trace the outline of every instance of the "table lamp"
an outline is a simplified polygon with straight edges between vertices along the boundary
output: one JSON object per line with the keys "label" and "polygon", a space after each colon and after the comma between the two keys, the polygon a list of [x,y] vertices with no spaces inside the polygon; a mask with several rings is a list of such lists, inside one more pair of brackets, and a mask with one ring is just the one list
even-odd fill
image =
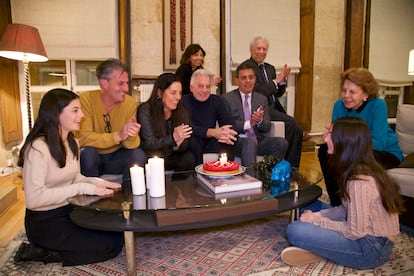
{"label": "table lamp", "polygon": [[414,49],[412,49],[409,53],[409,58],[408,71],[408,75],[414,75]]}
{"label": "table lamp", "polygon": [[29,62],[43,62],[48,60],[47,55],[38,31],[37,28],[22,24],[8,24],[0,42],[0,56],[10,59],[19,60],[23,62],[24,66],[25,88],[27,107],[29,132],[32,128],[32,109],[31,96],[29,88]]}

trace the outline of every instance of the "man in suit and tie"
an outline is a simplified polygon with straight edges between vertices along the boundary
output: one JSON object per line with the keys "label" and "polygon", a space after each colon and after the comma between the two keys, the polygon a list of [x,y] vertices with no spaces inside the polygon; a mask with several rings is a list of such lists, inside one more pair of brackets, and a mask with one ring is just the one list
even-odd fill
{"label": "man in suit and tie", "polygon": [[240,135],[235,145],[235,156],[240,156],[242,161],[242,165],[250,168],[255,164],[257,155],[273,155],[280,159],[284,159],[287,150],[288,144],[285,139],[278,137],[267,137],[265,134],[270,131],[271,125],[267,98],[259,93],[253,91],[255,86],[256,78],[254,67],[247,63],[238,66],[236,70],[236,82],[239,88],[222,95],[228,108],[234,119],[233,129]]}
{"label": "man in suit and tie", "polygon": [[270,118],[273,121],[281,121],[285,122],[285,127],[286,139],[289,144],[286,156],[286,160],[294,167],[299,167],[302,147],[303,130],[291,116],[287,115],[285,110],[278,99],[280,97],[285,93],[287,84],[287,78],[290,73],[290,68],[285,64],[281,72],[277,75],[274,65],[264,62],[267,55],[269,44],[266,38],[262,37],[255,37],[250,44],[250,49],[251,57],[242,63],[248,63],[255,69],[256,75],[256,82],[254,90],[260,93],[268,98]]}

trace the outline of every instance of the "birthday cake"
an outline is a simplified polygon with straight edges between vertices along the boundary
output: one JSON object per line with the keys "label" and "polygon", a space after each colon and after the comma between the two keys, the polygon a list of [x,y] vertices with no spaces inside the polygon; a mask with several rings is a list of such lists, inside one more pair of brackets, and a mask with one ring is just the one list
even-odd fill
{"label": "birthday cake", "polygon": [[239,165],[238,162],[232,161],[222,162],[218,161],[215,161],[211,162],[207,162],[203,164],[203,169],[204,171],[213,172],[225,172],[236,171],[239,169]]}

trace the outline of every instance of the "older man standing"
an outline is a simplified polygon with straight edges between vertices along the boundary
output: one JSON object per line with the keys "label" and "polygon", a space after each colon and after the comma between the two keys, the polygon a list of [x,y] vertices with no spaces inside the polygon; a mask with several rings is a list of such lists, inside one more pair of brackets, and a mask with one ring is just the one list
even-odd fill
{"label": "older man standing", "polygon": [[253,91],[256,79],[254,67],[247,63],[243,63],[236,68],[236,81],[238,88],[223,95],[229,109],[235,120],[234,128],[239,134],[239,138],[236,143],[235,152],[235,156],[241,156],[242,164],[248,168],[252,168],[256,161],[256,155],[272,155],[280,159],[284,159],[287,150],[288,144],[284,138],[276,137],[266,137],[266,133],[270,131],[271,125],[268,106],[266,97],[258,93]]}
{"label": "older man standing", "polygon": [[270,45],[265,37],[255,37],[250,44],[250,48],[251,58],[242,63],[248,63],[255,69],[256,75],[256,82],[254,90],[262,94],[268,98],[269,104],[270,119],[273,121],[285,121],[286,139],[288,141],[289,145],[286,156],[286,160],[290,162],[293,167],[299,167],[300,162],[303,134],[303,130],[292,117],[286,114],[286,112],[278,100],[285,92],[287,84],[287,78],[290,73],[290,68],[285,64],[281,72],[277,75],[274,65],[264,62]]}
{"label": "older man standing", "polygon": [[81,168],[81,173],[86,176],[99,176],[103,174],[123,174],[124,179],[129,178],[129,168],[134,164],[145,165],[147,158],[143,150],[139,149],[140,139],[138,135],[140,130],[140,126],[137,122],[135,117],[137,104],[133,98],[128,95],[128,73],[126,65],[116,59],[108,59],[97,66],[96,73],[100,86],[101,90],[84,92],[80,94],[82,109],[85,115],[81,122],[80,130],[76,134],[81,146],[81,154],[80,158]]}
{"label": "older man standing", "polygon": [[194,155],[197,164],[203,163],[203,153],[226,153],[231,161],[233,159],[234,145],[236,139],[237,132],[232,129],[234,122],[227,110],[224,102],[218,95],[211,94],[212,74],[204,69],[197,69],[192,75],[190,82],[190,86],[191,94],[184,95],[182,99],[184,106],[188,109],[190,114],[193,133],[190,139],[190,148]]}

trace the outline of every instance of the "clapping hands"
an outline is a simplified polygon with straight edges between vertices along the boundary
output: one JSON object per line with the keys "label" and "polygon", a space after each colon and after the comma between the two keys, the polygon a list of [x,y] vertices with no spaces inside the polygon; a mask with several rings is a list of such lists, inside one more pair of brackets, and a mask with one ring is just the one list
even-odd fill
{"label": "clapping hands", "polygon": [[282,70],[278,75],[276,79],[277,84],[278,83],[282,83],[281,82],[287,79],[291,71],[290,66],[289,68],[287,64],[285,64]]}
{"label": "clapping hands", "polygon": [[184,140],[190,137],[191,137],[192,131],[192,127],[188,125],[184,124],[182,124],[174,128],[173,137],[175,142],[178,148],[183,142],[184,142]]}
{"label": "clapping hands", "polygon": [[250,123],[251,127],[255,127],[253,126],[259,123],[262,122],[262,121],[264,117],[264,108],[262,106],[258,106],[260,107],[256,110],[258,111],[253,112],[251,116]]}
{"label": "clapping hands", "polygon": [[120,131],[119,130],[118,138],[120,142],[125,140],[129,138],[127,137],[134,137],[138,135],[141,127],[141,125],[137,123],[136,119],[134,116],[130,121],[126,123]]}
{"label": "clapping hands", "polygon": [[221,127],[216,129],[216,135],[214,136],[218,141],[218,142],[227,144],[232,145],[234,145],[234,143],[237,139],[236,137],[237,133],[236,131],[232,129],[232,125],[225,125]]}

